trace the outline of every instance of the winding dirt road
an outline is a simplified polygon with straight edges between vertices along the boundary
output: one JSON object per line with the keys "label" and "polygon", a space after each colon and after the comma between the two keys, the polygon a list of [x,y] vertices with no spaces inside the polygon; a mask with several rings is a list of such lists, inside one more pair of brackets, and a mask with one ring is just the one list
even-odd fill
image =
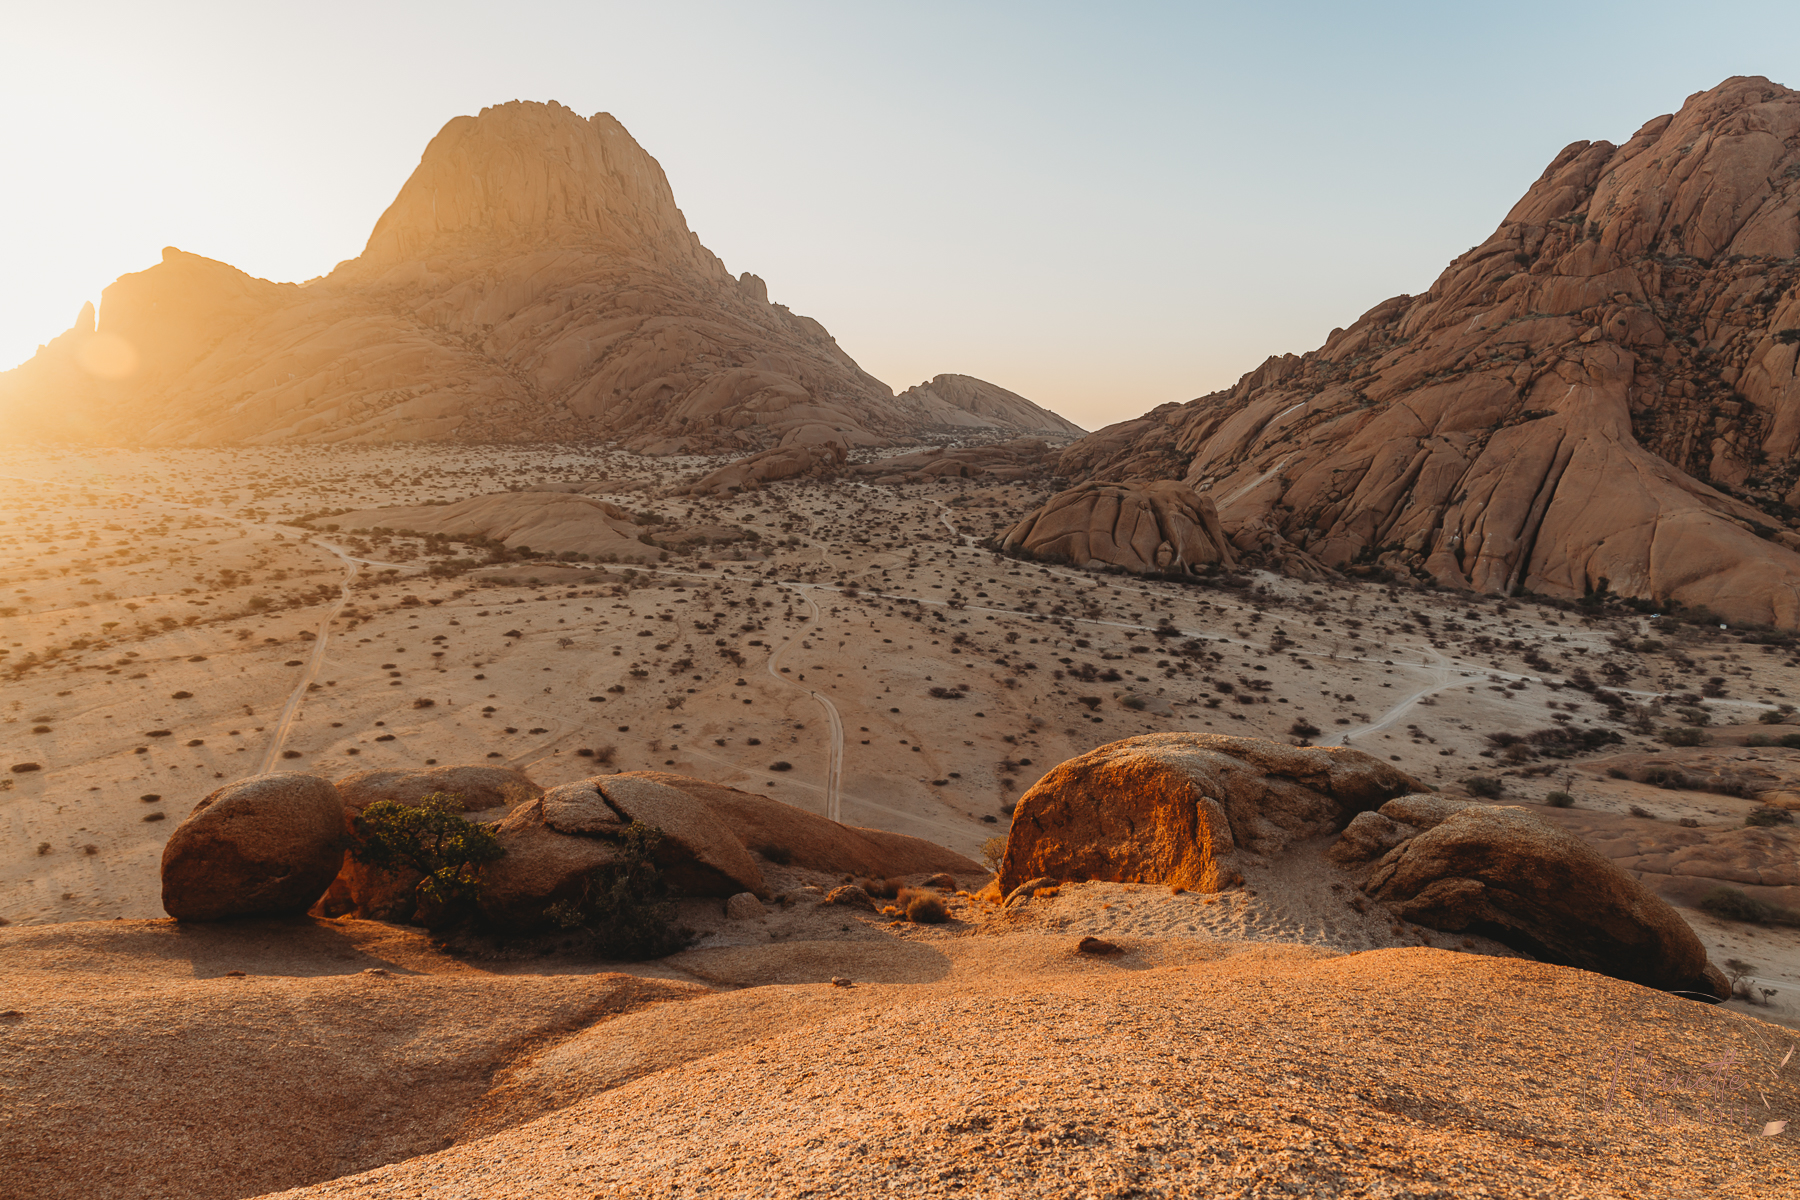
{"label": "winding dirt road", "polygon": [[353,558],[336,545],[314,539],[311,544],[327,549],[344,563],[345,575],[340,585],[340,598],[321,619],[312,651],[297,683],[271,729],[269,741],[257,765],[256,774],[267,773],[275,769],[289,734],[307,695],[322,670],[327,655],[331,623],[339,617],[350,599],[352,584],[365,561]]}
{"label": "winding dirt road", "polygon": [[[836,706],[818,690],[806,688],[797,681],[784,678],[780,670],[779,661],[795,643],[796,637],[790,636],[773,651],[766,664],[767,673],[778,681],[806,692],[821,706],[827,719],[830,736],[825,786],[826,817],[834,821],[842,822],[842,803],[841,786],[844,752],[843,724]],[[794,592],[811,608],[811,627],[816,630],[821,617],[819,606],[808,593],[807,585],[782,583],[778,585]]]}

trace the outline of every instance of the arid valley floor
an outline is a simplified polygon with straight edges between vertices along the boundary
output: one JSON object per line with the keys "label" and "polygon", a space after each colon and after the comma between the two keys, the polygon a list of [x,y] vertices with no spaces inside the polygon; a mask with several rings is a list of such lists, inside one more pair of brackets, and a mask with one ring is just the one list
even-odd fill
{"label": "arid valley floor", "polygon": [[[1505,802],[1535,805],[1558,788],[1576,796],[1576,808],[1541,812],[1616,836],[1689,818],[1704,828],[1740,826],[1753,801],[1608,777],[1607,768],[1674,763],[1694,772],[1800,782],[1800,750],[1745,745],[1759,716],[1800,692],[1800,660],[1719,630],[1682,625],[1642,650],[1650,619],[1359,584],[1308,585],[1258,572],[1215,586],[1187,586],[1003,558],[978,544],[1043,497],[1029,485],[788,483],[724,500],[667,494],[711,464],[605,452],[391,447],[378,449],[8,453],[0,462],[0,544],[7,552],[0,758],[43,768],[9,775],[0,799],[0,918],[22,924],[159,916],[156,863],[168,830],[217,782],[277,768],[337,777],[361,769],[473,761],[517,766],[545,786],[613,770],[667,770],[751,789],[849,823],[922,836],[972,856],[1005,828],[1010,804],[1051,765],[1133,733],[1202,729],[1289,740],[1307,722],[1321,744],[1354,744],[1442,787],[1479,773],[1502,778]],[[287,522],[308,514],[442,503],[506,489],[599,482],[638,488],[614,498],[662,520],[647,532],[703,530],[715,541],[647,566],[529,561],[482,569],[474,547]],[[1749,956],[1778,997],[1758,1015],[1793,1015],[1800,995],[1800,934],[1774,927],[1752,934],[1690,908],[1683,912],[1718,959]],[[1675,749],[1604,716],[1605,708],[1562,680],[1580,669],[1638,703],[1667,697],[1668,726],[1683,694],[1710,713],[1709,746]],[[1618,729],[1624,742],[1569,760],[1506,761],[1487,734],[1554,727]],[[1283,938],[1330,940],[1299,921]]]}

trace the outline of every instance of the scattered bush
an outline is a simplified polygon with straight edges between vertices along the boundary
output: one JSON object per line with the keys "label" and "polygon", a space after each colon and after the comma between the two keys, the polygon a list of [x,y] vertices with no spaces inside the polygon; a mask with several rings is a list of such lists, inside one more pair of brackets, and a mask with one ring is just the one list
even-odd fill
{"label": "scattered bush", "polygon": [[1658,731],[1657,738],[1670,746],[1683,747],[1695,747],[1710,744],[1711,736],[1702,729],[1694,727],[1668,727]]}
{"label": "scattered bush", "polygon": [[1795,818],[1791,811],[1781,808],[1769,806],[1756,807],[1745,819],[1746,826],[1754,826],[1767,827],[1779,825],[1792,824]]}
{"label": "scattered bush", "polygon": [[425,876],[414,888],[422,919],[432,929],[454,925],[471,917],[481,896],[481,865],[504,854],[491,828],[464,820],[459,799],[434,791],[413,807],[392,801],[377,801],[369,805],[357,820],[358,843],[350,851],[358,861],[380,869],[408,868]]}
{"label": "scattered bush", "polygon": [[1486,776],[1470,776],[1464,780],[1464,786],[1470,795],[1480,798],[1490,799],[1499,797],[1504,792],[1504,783],[1500,779]]}
{"label": "scattered bush", "polygon": [[1800,925],[1800,913],[1765,904],[1749,896],[1738,888],[1720,885],[1707,893],[1699,902],[1700,909],[1723,919],[1746,923]]}
{"label": "scattered bush", "polygon": [[778,772],[784,772],[792,769],[792,763],[785,761],[778,761],[771,764],[769,769]]}
{"label": "scattered bush", "polygon": [[1562,808],[1569,808],[1574,806],[1575,798],[1571,793],[1561,790],[1556,790],[1548,793],[1545,798],[1545,804],[1551,807]]}
{"label": "scattered bush", "polygon": [[1289,731],[1292,736],[1299,738],[1313,738],[1321,733],[1320,728],[1305,719],[1299,719],[1292,723]]}
{"label": "scattered bush", "polygon": [[980,858],[989,870],[997,873],[1006,850],[1008,839],[1002,836],[997,836],[985,840],[980,849]]}

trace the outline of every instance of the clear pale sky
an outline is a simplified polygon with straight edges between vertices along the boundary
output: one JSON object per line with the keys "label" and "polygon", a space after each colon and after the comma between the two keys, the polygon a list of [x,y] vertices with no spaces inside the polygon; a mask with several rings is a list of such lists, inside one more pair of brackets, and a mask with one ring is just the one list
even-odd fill
{"label": "clear pale sky", "polygon": [[662,164],[693,230],[733,270],[762,274],[774,299],[820,320],[867,370],[899,389],[941,372],[973,373],[1094,427],[1227,385],[1272,353],[1307,350],[1386,296],[1424,290],[1449,258],[1483,239],[1561,147],[1577,139],[1625,140],[1640,124],[1734,74],[1800,87],[1800,3],[1387,3],[1131,4],[535,2],[40,3],[6,0],[0,19],[0,368],[25,360],[118,275],[152,265],[170,244],[278,281],[310,278],[355,255],[434,133],[449,119],[507,99],[557,100],[583,113],[611,111]]}

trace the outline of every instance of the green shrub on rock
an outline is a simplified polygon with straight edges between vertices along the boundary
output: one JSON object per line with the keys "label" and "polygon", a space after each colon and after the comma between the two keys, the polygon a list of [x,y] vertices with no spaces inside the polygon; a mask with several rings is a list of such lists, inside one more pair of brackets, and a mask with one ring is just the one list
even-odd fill
{"label": "green shrub on rock", "polygon": [[641,961],[663,957],[683,949],[694,940],[694,930],[674,924],[668,889],[653,859],[664,834],[658,828],[634,821],[616,838],[619,860],[589,871],[578,896],[550,905],[543,913],[548,920],[565,931],[584,933],[595,956],[612,961]]}
{"label": "green shrub on rock", "polygon": [[501,857],[504,852],[491,829],[465,820],[459,799],[436,791],[423,797],[417,806],[411,806],[392,801],[377,801],[365,807],[357,823],[360,840],[350,851],[359,862],[384,870],[408,868],[423,875],[415,890],[421,916],[429,927],[437,928],[461,923],[474,913],[482,893],[480,865]]}

